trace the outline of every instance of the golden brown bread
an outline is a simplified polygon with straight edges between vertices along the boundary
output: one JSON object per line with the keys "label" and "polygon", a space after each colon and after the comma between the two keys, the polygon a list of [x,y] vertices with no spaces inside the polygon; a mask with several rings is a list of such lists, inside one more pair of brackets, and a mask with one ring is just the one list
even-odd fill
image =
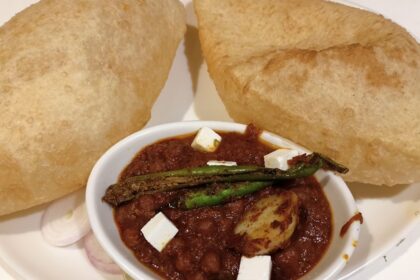
{"label": "golden brown bread", "polygon": [[316,0],[224,0],[220,1],[204,0],[195,0],[195,9],[198,17],[200,41],[210,74],[230,115],[239,122],[252,123],[290,139],[312,150],[323,153],[348,166],[351,170],[345,180],[377,184],[393,185],[420,181],[420,95],[420,46],[403,28],[379,15],[338,4]]}
{"label": "golden brown bread", "polygon": [[108,147],[123,137],[141,128],[150,117],[150,109],[165,83],[177,47],[185,31],[184,7],[176,0],[42,0],[14,17],[0,29],[0,215],[6,214],[52,200],[84,186],[93,164]]}

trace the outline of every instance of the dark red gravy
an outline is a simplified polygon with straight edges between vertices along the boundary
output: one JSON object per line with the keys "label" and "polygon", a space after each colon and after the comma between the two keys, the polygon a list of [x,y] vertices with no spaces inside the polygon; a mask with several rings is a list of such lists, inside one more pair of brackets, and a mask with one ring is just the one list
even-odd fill
{"label": "dark red gravy", "polygon": [[[267,193],[281,191],[285,189],[294,191],[300,199],[300,221],[288,247],[272,254],[273,269],[271,279],[297,279],[306,273],[317,264],[328,247],[332,231],[332,216],[329,204],[317,180],[312,177],[281,183],[253,195],[220,206],[201,208],[187,211],[168,207],[168,203],[176,196],[178,192],[172,192],[144,195],[116,209],[115,218],[122,240],[133,252],[138,260],[166,279],[184,279],[191,280],[214,279],[236,279],[240,262],[241,254],[234,249],[233,238],[233,231],[242,214],[257,197]],[[206,165],[207,161],[214,160],[236,161],[240,165],[264,165],[263,156],[275,149],[258,140],[258,130],[249,126],[245,134],[219,132],[223,139],[216,153],[202,153],[193,150],[190,145],[195,135],[183,136],[160,141],[141,150],[121,174],[121,180],[132,176],[154,172]],[[179,230],[177,234],[160,253],[145,240],[140,230],[159,210],[163,212],[176,226]]]}
{"label": "dark red gravy", "polygon": [[359,212],[350,218],[342,227],[340,231],[340,237],[344,237],[344,235],[345,235],[352,224],[353,223],[359,220],[360,224],[363,224],[363,218],[362,213]]}

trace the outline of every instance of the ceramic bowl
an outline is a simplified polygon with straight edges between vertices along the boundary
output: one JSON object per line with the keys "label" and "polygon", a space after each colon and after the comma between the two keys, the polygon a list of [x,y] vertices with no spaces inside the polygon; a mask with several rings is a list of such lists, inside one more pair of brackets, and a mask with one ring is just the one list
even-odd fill
{"label": "ceramic bowl", "polygon": [[[116,182],[121,172],[139,151],[146,146],[165,138],[192,133],[205,126],[220,131],[226,131],[243,132],[247,126],[241,124],[225,122],[209,121],[192,121],[190,122],[182,122],[170,123],[144,129],[125,138],[110,148],[96,163],[89,177],[86,193],[86,203],[89,217],[93,231],[101,245],[117,264],[128,274],[135,279],[147,280],[160,279],[157,275],[138,261],[133,254],[124,244],[121,239],[113,218],[113,209],[101,200],[107,187]],[[319,263],[301,279],[331,279],[339,273],[351,256],[357,244],[360,230],[360,222],[354,222],[344,236],[340,237],[341,227],[353,216],[359,212],[352,195],[342,178],[329,171],[320,170],[315,175],[320,183],[333,211],[333,229],[331,242],[325,254]],[[280,147],[288,147],[301,150],[305,149],[277,135],[264,131],[261,135],[261,139]]]}

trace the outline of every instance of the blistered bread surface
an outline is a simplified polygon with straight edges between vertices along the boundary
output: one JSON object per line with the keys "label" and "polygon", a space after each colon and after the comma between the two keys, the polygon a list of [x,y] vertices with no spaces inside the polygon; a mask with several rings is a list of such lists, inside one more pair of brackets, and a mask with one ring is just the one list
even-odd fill
{"label": "blistered bread surface", "polygon": [[255,124],[292,140],[312,150],[323,153],[348,166],[350,171],[345,180],[384,185],[404,184],[420,181],[420,82],[420,46],[406,30],[382,16],[366,11],[320,0],[240,0],[195,0],[195,9],[198,17],[200,41],[210,74],[229,113],[236,121]]}
{"label": "blistered bread surface", "polygon": [[85,186],[89,174],[95,162],[107,148],[122,138],[142,127],[150,117],[150,110],[165,82],[177,47],[185,31],[184,7],[177,0],[43,0],[18,14],[0,29],[0,215],[31,207],[49,201]]}

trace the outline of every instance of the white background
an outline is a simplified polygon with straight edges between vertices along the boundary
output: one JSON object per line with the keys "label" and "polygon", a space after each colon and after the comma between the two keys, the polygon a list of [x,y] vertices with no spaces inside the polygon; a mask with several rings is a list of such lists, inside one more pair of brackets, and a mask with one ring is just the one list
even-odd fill
{"label": "white background", "polygon": [[[387,254],[381,257],[374,262],[351,277],[350,280],[359,279],[385,280],[398,279],[407,279],[409,280],[420,279],[420,224],[410,234],[406,236],[403,242],[394,246]],[[420,38],[420,0],[354,0],[346,2],[352,2],[378,12],[404,26],[407,30],[418,38]],[[31,3],[38,2],[35,0],[0,0],[0,25],[7,20],[16,12],[22,9]],[[0,266],[0,279],[8,280],[12,279]],[[387,223],[387,217],[382,217],[379,212],[377,217],[381,217],[383,223]]]}

